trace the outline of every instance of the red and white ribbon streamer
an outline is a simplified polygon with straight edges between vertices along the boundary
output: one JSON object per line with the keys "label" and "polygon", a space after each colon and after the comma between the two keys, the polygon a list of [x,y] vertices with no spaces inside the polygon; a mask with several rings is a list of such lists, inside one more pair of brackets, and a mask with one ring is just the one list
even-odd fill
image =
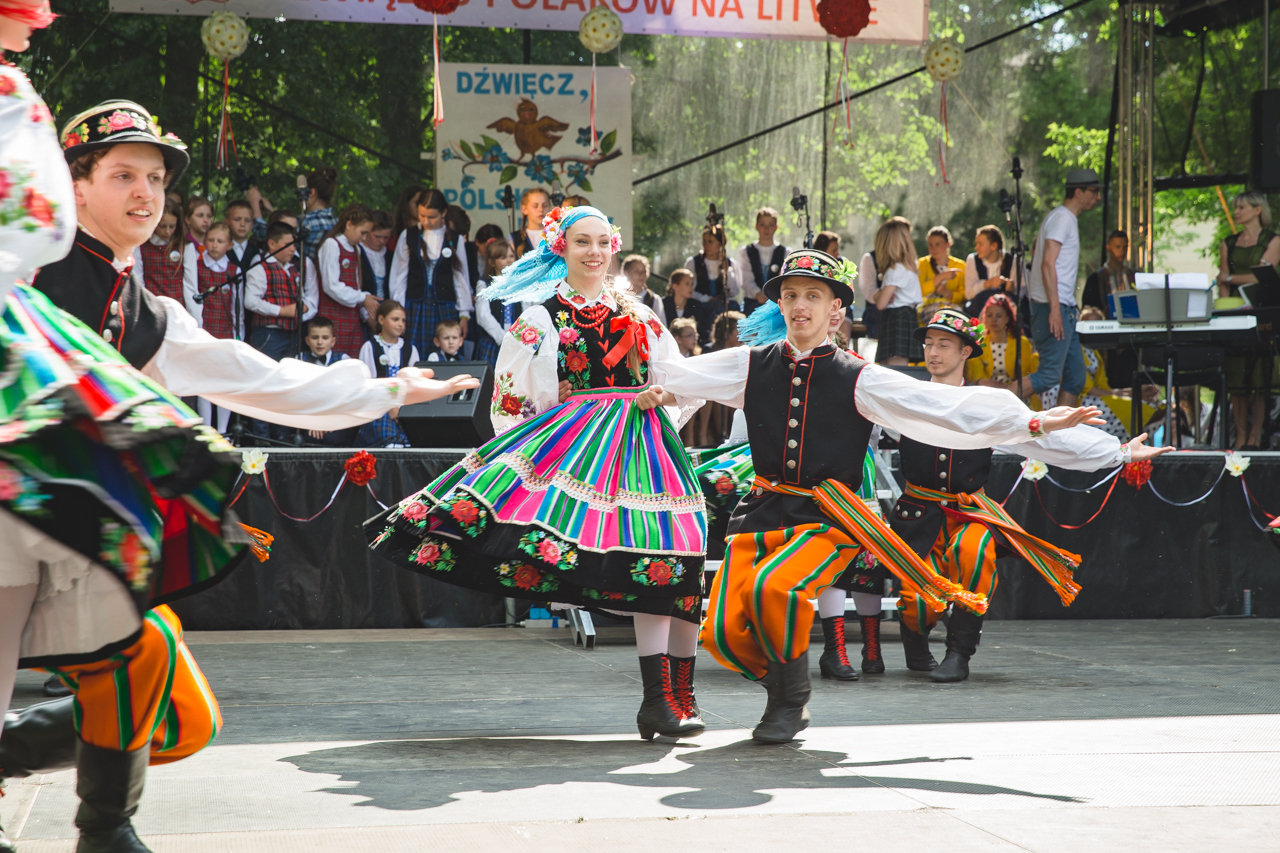
{"label": "red and white ribbon streamer", "polygon": [[433,89],[433,127],[437,128],[444,123],[444,114],[441,83],[440,82],[440,66],[438,32],[438,16],[433,12],[433,50],[434,54]]}

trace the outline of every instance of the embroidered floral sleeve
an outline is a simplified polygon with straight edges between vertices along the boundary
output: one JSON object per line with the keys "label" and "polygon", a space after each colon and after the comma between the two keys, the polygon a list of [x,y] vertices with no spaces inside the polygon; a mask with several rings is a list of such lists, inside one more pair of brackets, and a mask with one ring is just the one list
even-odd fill
{"label": "embroidered floral sleeve", "polygon": [[558,405],[557,342],[550,316],[542,306],[535,306],[525,311],[503,337],[496,367],[494,387],[491,403],[491,417],[496,433],[502,433],[525,420]]}

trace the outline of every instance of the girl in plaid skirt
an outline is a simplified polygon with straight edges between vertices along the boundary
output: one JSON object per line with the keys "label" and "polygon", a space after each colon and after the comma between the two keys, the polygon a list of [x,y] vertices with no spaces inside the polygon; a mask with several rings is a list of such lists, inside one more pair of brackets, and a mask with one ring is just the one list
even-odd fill
{"label": "girl in plaid skirt", "polygon": [[[416,365],[419,359],[417,349],[403,337],[406,325],[406,311],[396,300],[386,299],[377,307],[375,318],[379,331],[377,336],[363,344],[358,357],[375,378],[394,378],[403,367]],[[397,422],[398,409],[393,409],[384,416],[361,427],[357,436],[357,445],[364,447],[407,447],[410,443]]]}

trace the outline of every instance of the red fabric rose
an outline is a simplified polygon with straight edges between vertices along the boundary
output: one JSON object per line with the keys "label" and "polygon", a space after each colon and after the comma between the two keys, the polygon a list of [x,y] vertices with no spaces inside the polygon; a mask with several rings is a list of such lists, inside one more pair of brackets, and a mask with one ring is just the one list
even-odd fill
{"label": "red fabric rose", "polygon": [[450,511],[450,515],[461,524],[469,524],[475,521],[479,515],[479,511],[475,504],[468,500],[462,500],[455,503]]}
{"label": "red fabric rose", "polygon": [[586,371],[589,367],[589,360],[586,354],[576,350],[566,353],[566,367],[569,372],[576,373]]}
{"label": "red fabric rose", "polygon": [[1128,463],[1123,468],[1122,475],[1125,481],[1136,489],[1139,489],[1151,479],[1152,473],[1152,463],[1148,460]]}
{"label": "red fabric rose", "polygon": [[30,188],[25,191],[24,206],[30,216],[42,224],[47,225],[51,224],[55,218],[52,206],[46,197]]}
{"label": "red fabric rose", "polygon": [[365,450],[360,450],[345,461],[344,466],[349,481],[358,487],[364,487],[377,476],[376,467],[376,458]]}
{"label": "red fabric rose", "polygon": [[670,584],[672,577],[672,569],[669,563],[662,561],[651,562],[648,568],[648,576],[653,583],[661,585],[666,585]]}
{"label": "red fabric rose", "polygon": [[6,96],[14,94],[17,89],[17,83],[11,76],[5,74],[0,76],[0,96]]}
{"label": "red fabric rose", "polygon": [[870,8],[869,0],[822,0],[817,4],[818,21],[825,31],[837,38],[848,38],[856,36],[869,24]]}
{"label": "red fabric rose", "polygon": [[76,133],[69,133],[64,140],[64,148],[70,148],[82,144],[84,140]]}
{"label": "red fabric rose", "polygon": [[532,588],[542,581],[542,575],[533,566],[526,564],[521,566],[515,571],[514,578],[514,582],[519,588],[527,590]]}
{"label": "red fabric rose", "polygon": [[521,411],[521,404],[519,400],[516,396],[509,394],[502,394],[501,409],[506,414],[514,416],[518,416]]}
{"label": "red fabric rose", "polygon": [[734,490],[734,485],[732,479],[726,475],[722,475],[715,483],[715,488],[718,495],[727,495]]}

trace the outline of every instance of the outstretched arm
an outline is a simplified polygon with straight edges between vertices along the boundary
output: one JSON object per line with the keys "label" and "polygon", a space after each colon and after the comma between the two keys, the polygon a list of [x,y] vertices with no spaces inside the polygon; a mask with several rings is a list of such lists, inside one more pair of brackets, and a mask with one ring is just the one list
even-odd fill
{"label": "outstretched arm", "polygon": [[1144,433],[1124,444],[1115,437],[1097,429],[1085,428],[1058,431],[1033,441],[1008,447],[999,446],[994,449],[1038,460],[1065,469],[1089,471],[1112,467],[1130,462],[1146,461],[1172,451],[1173,447],[1155,448],[1144,445],[1148,434]]}

